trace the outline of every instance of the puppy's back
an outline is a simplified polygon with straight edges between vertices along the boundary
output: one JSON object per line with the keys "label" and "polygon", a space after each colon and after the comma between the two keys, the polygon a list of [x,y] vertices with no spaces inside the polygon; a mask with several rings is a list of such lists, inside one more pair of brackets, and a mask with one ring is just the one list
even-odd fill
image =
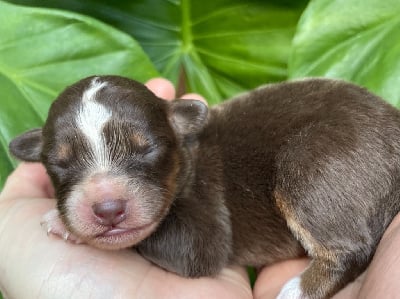
{"label": "puppy's back", "polygon": [[[231,212],[234,252],[240,262],[246,264],[267,263],[299,254],[298,244],[292,240],[294,235],[315,261],[302,277],[302,292],[312,298],[323,298],[332,294],[362,272],[370,260],[384,231],[400,207],[400,115],[397,110],[366,90],[346,82],[321,79],[313,79],[267,86],[241,96],[212,109],[210,126],[203,140],[205,144],[211,140],[219,145],[225,181],[226,202]],[[321,277],[321,287],[317,287],[312,277]],[[292,234],[286,234],[285,225],[289,227]]]}

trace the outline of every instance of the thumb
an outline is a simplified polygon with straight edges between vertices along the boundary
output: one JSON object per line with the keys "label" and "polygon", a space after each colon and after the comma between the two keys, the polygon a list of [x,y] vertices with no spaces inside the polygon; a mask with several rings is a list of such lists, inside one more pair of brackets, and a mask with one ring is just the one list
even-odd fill
{"label": "thumb", "polygon": [[154,78],[150,80],[144,84],[157,96],[159,97],[167,100],[171,100],[175,98],[175,89],[172,83],[166,79],[162,78]]}
{"label": "thumb", "polygon": [[44,167],[41,163],[21,163],[8,178],[4,187],[0,195],[0,200],[7,199],[22,198],[53,197],[54,193],[52,185]]}

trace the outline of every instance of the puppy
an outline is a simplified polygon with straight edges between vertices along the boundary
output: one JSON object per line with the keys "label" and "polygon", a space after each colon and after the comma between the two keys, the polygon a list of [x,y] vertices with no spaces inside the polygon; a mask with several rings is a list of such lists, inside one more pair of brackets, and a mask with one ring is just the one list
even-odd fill
{"label": "puppy", "polygon": [[298,277],[290,281],[281,292],[278,298],[329,298],[364,271],[370,261],[385,230],[400,208],[400,115],[398,111],[364,89],[341,81],[315,79],[267,85],[208,109],[201,101],[177,100],[170,102],[160,99],[139,82],[116,76],[88,77],[67,88],[52,105],[45,126],[25,133],[10,142],[10,151],[17,158],[27,161],[42,161],[56,189],[57,209],[44,216],[48,231],[76,242],[84,242],[99,248],[114,249],[134,247],[145,257],[161,267],[186,277],[214,276],[227,264],[251,265],[257,267],[300,256],[306,252],[312,259],[310,266]]}

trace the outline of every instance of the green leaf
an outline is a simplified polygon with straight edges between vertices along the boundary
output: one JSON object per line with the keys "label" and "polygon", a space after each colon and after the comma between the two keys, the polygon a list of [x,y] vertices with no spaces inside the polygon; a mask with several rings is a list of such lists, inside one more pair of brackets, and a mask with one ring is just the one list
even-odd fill
{"label": "green leaf", "polygon": [[293,53],[289,65],[290,77],[321,76],[346,79],[367,87],[394,105],[400,108],[400,1],[396,0],[317,0],[311,2],[300,20],[297,33],[294,40]]}
{"label": "green leaf", "polygon": [[279,81],[287,78],[287,63],[295,27],[307,0],[266,1],[262,0],[203,0],[199,1],[179,0],[112,1],[108,0],[69,1],[57,0],[21,0],[16,2],[34,5],[55,6],[77,11],[97,17],[129,33],[138,40],[162,74],[176,83],[185,76],[188,90],[201,93],[212,103],[216,103],[235,94],[268,82]]}
{"label": "green leaf", "polygon": [[148,58],[138,44],[131,37],[93,19],[66,12],[44,9],[34,9],[15,6],[0,1],[0,94],[0,189],[6,177],[16,164],[8,152],[8,142],[18,134],[28,129],[41,126],[46,117],[49,106],[58,93],[68,85],[84,77],[95,74],[117,74],[143,81],[158,74]]}

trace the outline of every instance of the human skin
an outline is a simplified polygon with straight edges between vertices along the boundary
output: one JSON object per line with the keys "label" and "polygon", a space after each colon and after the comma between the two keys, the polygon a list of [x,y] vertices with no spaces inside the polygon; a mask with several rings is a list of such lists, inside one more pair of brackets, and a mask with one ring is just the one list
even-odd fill
{"label": "human skin", "polygon": [[[399,253],[400,247],[400,217],[398,214],[388,228],[383,236],[373,259],[370,265],[363,274],[333,297],[335,299],[347,299],[361,298],[365,299],[388,298],[398,298],[400,291],[400,286],[399,282],[400,274],[400,257]],[[253,292],[254,298],[259,299],[266,299],[275,298],[284,284],[291,278],[301,273],[307,267],[309,260],[305,259],[290,260],[275,264],[269,267],[265,267],[259,274],[256,281]]]}
{"label": "human skin", "polygon": [[[275,298],[283,284],[292,277],[299,274],[307,265],[307,259],[292,260],[266,267],[260,272],[252,292],[246,271],[242,266],[226,267],[217,277],[194,279],[183,278],[168,272],[150,263],[132,250],[104,251],[85,245],[77,245],[65,242],[51,235],[48,237],[39,224],[42,216],[55,206],[54,193],[49,179],[43,166],[38,163],[21,163],[19,167],[11,174],[0,196],[0,289],[7,299],[56,298],[144,298],[148,299],[157,298],[167,299],[192,298],[244,299],[251,298],[262,299]],[[400,220],[398,216],[386,232],[370,267],[362,276],[334,297],[338,299],[345,298],[378,298],[385,294],[385,298],[390,298],[390,294],[397,295],[399,287],[396,277],[400,277],[398,250],[400,243]],[[169,100],[175,98],[175,91],[171,83],[162,79],[152,79],[146,85],[158,96]],[[204,100],[198,95],[190,94],[183,97]]]}

